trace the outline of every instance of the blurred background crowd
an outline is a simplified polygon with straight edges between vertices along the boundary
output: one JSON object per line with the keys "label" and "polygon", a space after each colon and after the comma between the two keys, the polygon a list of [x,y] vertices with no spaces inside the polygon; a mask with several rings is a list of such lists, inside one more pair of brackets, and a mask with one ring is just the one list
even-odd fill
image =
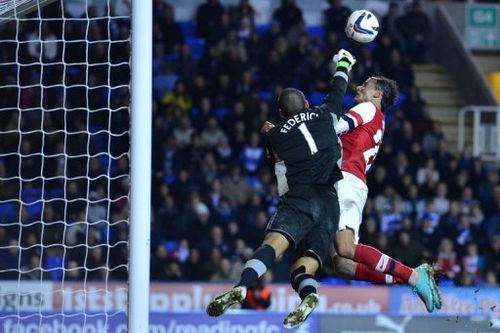
{"label": "blurred background crowd", "polygon": [[[241,0],[238,6],[225,7],[217,0],[207,0],[200,4],[192,22],[176,22],[173,7],[162,1],[154,0],[153,183],[152,257],[151,270],[153,280],[235,282],[245,262],[262,240],[267,222],[276,210],[279,201],[274,176],[266,161],[264,145],[259,130],[263,122],[278,120],[276,96],[283,87],[293,86],[303,90],[312,105],[320,104],[327,91],[332,71],[331,58],[341,47],[350,50],[358,59],[343,106],[353,106],[353,89],[371,75],[384,75],[398,82],[401,92],[397,105],[386,114],[386,131],[381,149],[368,177],[369,197],[365,209],[360,242],[377,248],[410,266],[430,262],[440,266],[443,284],[497,286],[500,276],[500,186],[498,169],[484,164],[467,150],[457,153],[450,152],[438,123],[433,122],[413,80],[412,63],[425,63],[428,58],[428,39],[432,30],[429,20],[417,1],[406,6],[392,3],[387,14],[380,18],[381,30],[376,42],[365,46],[355,45],[346,40],[343,29],[351,10],[339,0],[330,0],[323,27],[305,27],[301,8],[292,0],[283,0],[270,25],[256,27],[254,10],[248,0]],[[89,58],[102,65],[107,51],[111,52],[111,62],[119,64],[114,68],[87,67],[97,71],[92,75],[76,65],[71,78],[98,88],[82,88],[88,99],[75,90],[75,98],[61,97],[60,90],[32,92],[38,98],[24,97],[29,88],[13,92],[12,102],[1,100],[0,108],[10,110],[0,125],[3,136],[11,141],[0,158],[1,183],[18,174],[18,148],[29,154],[41,137],[23,135],[23,140],[7,130],[30,125],[17,111],[18,93],[29,108],[35,99],[37,103],[33,117],[46,131],[73,127],[75,142],[85,142],[84,152],[97,155],[86,160],[67,158],[75,175],[96,172],[91,180],[77,178],[63,183],[60,176],[55,183],[23,184],[24,190],[28,187],[55,189],[53,204],[64,204],[68,192],[92,200],[70,209],[26,208],[25,216],[28,226],[23,227],[27,244],[48,235],[56,239],[44,241],[48,248],[33,246],[22,253],[26,267],[40,267],[41,256],[59,258],[49,273],[60,273],[59,267],[73,267],[74,279],[82,278],[86,273],[78,267],[93,267],[87,279],[124,278],[124,269],[105,270],[110,266],[119,268],[127,262],[125,221],[128,165],[126,156],[128,136],[120,126],[129,125],[125,112],[109,112],[106,108],[120,110],[128,104],[128,64],[123,65],[129,29],[127,20],[107,18],[88,27],[79,27],[74,23],[47,25],[22,27],[26,39],[32,33],[60,36],[62,30],[74,32],[78,39],[87,34],[98,41],[113,37],[117,42],[89,48]],[[267,280],[287,282],[293,253],[289,252],[279,259]],[[56,173],[64,132],[56,132],[53,139],[45,134],[45,145],[54,150],[54,166],[46,171]],[[4,225],[10,219],[1,217],[0,226],[0,244],[8,244],[19,231],[19,225]],[[63,106],[82,110],[89,108],[96,111],[65,120],[61,110]],[[18,265],[19,254],[4,250],[0,256],[0,265]],[[0,194],[2,200],[18,196],[20,179],[13,179],[10,192]],[[26,62],[51,55],[35,48],[34,56],[26,42]],[[92,234],[88,253],[82,254],[77,237]],[[15,80],[19,66],[10,63],[11,76],[0,76],[2,86]],[[54,112],[42,117],[39,109],[44,100],[52,100]],[[331,277],[331,269],[326,267],[323,282],[336,284],[353,283]],[[114,139],[117,149],[104,159],[98,155]],[[2,47],[0,63],[20,61]],[[70,56],[59,46],[53,58],[78,57],[80,53]],[[4,35],[18,33],[16,26],[1,30]],[[25,211],[12,204],[10,214],[21,214]],[[106,218],[114,222],[111,228],[99,226]],[[26,73],[26,80],[48,80]],[[110,130],[120,136],[99,133],[100,129]],[[68,228],[73,231],[72,244],[67,238]],[[46,224],[41,233],[40,224],[41,214]],[[33,156],[35,163],[42,163],[41,156]],[[56,98],[39,98],[51,92]],[[70,260],[64,263],[61,253],[69,256]],[[61,274],[51,274],[52,279],[61,279]],[[76,143],[72,155],[80,154]],[[58,222],[66,220],[74,229]],[[94,132],[83,134],[86,126]]]}

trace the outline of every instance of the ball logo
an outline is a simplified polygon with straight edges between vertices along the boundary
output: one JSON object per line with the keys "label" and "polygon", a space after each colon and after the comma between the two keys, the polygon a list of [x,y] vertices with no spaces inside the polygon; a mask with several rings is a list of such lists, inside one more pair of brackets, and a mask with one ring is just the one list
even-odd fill
{"label": "ball logo", "polygon": [[[374,27],[370,28],[373,30],[364,29],[361,25],[366,15],[364,12],[362,15],[358,17],[353,26],[354,31],[359,33],[363,33],[367,34],[372,35],[374,34],[374,30],[378,30],[378,27]],[[369,13],[367,18],[369,18],[372,16]]]}

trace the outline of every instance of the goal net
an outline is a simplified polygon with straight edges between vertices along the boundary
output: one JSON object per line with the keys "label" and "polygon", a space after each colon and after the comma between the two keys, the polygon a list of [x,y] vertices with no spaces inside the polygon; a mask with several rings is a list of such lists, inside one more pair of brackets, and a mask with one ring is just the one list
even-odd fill
{"label": "goal net", "polygon": [[126,331],[128,260],[129,198],[130,10],[128,0],[76,0],[36,1],[0,0],[0,41],[0,332],[97,332]]}

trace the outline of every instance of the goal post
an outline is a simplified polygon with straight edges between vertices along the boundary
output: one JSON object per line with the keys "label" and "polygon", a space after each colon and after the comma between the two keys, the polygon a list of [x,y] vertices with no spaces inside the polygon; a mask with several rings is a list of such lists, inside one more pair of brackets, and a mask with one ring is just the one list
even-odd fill
{"label": "goal post", "polygon": [[151,150],[152,2],[139,0],[0,0],[0,332],[83,332],[100,331],[142,333],[148,331],[149,301]]}
{"label": "goal post", "polygon": [[152,113],[152,1],[132,0],[132,7],[132,104],[131,127],[131,204],[130,247],[130,263],[129,312],[128,320],[130,333],[148,332],[149,304],[150,251],[151,191],[151,167]]}

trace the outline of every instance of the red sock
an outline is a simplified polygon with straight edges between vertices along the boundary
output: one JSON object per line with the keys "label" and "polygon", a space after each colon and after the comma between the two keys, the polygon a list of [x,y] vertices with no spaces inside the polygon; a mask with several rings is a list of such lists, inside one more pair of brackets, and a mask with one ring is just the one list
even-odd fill
{"label": "red sock", "polygon": [[382,272],[394,276],[398,280],[407,283],[412,273],[412,269],[405,265],[384,254],[378,250],[372,247],[361,244],[357,244],[356,247],[355,254],[353,260],[359,263],[362,263],[366,265],[371,269],[378,272]]}
{"label": "red sock", "polygon": [[363,281],[367,281],[376,284],[392,284],[396,283],[395,279],[393,276],[380,272],[375,271],[371,269],[366,265],[361,263],[356,263],[355,280]]}

